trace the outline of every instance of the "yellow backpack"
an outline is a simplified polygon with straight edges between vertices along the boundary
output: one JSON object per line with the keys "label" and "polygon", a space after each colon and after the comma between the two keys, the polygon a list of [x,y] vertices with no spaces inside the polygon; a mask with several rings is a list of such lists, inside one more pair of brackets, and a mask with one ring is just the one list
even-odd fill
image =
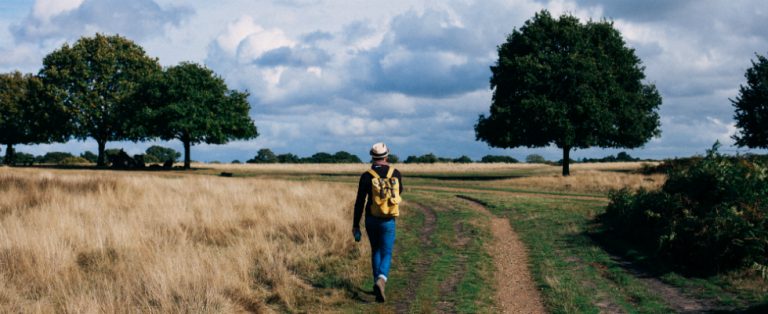
{"label": "yellow backpack", "polygon": [[403,200],[400,196],[400,184],[398,178],[392,176],[394,171],[394,167],[389,167],[386,178],[382,178],[372,169],[367,171],[373,176],[372,183],[372,194],[373,201],[371,207],[371,214],[376,217],[389,218],[399,216],[399,203]]}

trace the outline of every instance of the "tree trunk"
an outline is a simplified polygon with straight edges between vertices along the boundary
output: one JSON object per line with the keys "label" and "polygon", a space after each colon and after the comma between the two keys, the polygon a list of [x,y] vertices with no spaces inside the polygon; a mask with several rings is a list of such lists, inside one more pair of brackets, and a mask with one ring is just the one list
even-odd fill
{"label": "tree trunk", "polygon": [[7,165],[13,165],[13,162],[15,158],[14,155],[15,155],[14,152],[13,144],[9,144],[11,143],[7,144],[6,153],[4,159],[4,163]]}
{"label": "tree trunk", "polygon": [[562,175],[565,176],[569,176],[570,174],[570,167],[569,169],[570,163],[570,149],[572,148],[566,145],[563,148],[563,154]]}
{"label": "tree trunk", "polygon": [[189,140],[185,140],[187,141],[184,141],[184,169],[188,169],[190,168],[189,163],[190,165],[190,158],[189,156],[190,146],[192,146],[189,142]]}
{"label": "tree trunk", "polygon": [[190,157],[191,144],[189,139],[186,135],[183,140],[185,155],[184,160],[184,169],[190,169],[191,158]]}
{"label": "tree trunk", "polygon": [[98,146],[98,152],[97,167],[102,167],[106,166],[106,158],[105,151],[106,141],[104,140],[97,140]]}

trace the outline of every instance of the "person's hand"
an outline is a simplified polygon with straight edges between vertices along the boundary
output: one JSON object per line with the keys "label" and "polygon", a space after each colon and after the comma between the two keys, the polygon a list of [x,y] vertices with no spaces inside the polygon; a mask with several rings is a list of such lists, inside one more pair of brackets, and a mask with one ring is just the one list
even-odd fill
{"label": "person's hand", "polygon": [[353,235],[356,242],[360,242],[361,238],[361,232],[359,228],[353,228]]}

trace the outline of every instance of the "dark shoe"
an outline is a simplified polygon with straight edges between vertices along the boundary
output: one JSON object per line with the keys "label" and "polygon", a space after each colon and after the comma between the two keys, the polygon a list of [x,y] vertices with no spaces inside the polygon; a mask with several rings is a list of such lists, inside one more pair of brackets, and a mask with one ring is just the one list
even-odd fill
{"label": "dark shoe", "polygon": [[386,300],[385,293],[385,289],[386,281],[382,278],[378,278],[374,286],[374,292],[376,296],[376,301],[379,302],[385,302]]}

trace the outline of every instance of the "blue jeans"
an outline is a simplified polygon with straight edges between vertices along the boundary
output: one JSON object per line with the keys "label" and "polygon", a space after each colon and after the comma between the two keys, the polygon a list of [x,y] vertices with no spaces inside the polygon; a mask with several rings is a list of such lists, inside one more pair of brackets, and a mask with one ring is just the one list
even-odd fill
{"label": "blue jeans", "polygon": [[390,268],[393,245],[394,245],[396,224],[394,218],[380,218],[372,216],[368,216],[365,220],[366,231],[371,245],[371,257],[374,283],[380,275],[386,280],[388,276]]}

